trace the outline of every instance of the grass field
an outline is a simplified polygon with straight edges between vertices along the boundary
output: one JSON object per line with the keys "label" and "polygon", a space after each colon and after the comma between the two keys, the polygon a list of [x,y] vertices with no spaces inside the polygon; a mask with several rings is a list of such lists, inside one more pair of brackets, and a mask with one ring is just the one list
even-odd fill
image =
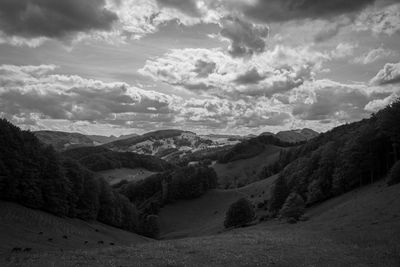
{"label": "grass field", "polygon": [[[400,185],[387,187],[382,181],[330,200],[307,210],[308,221],[291,224],[275,220],[264,222],[254,226],[227,231],[223,231],[219,234],[207,234],[207,226],[203,236],[140,243],[82,250],[78,248],[74,251],[63,251],[37,252],[15,255],[8,258],[6,266],[172,266],[320,266],[393,267],[400,267],[400,207],[399,203]],[[214,191],[207,198],[211,207],[207,210],[222,210],[222,202],[225,197],[232,200],[245,193],[232,191]],[[214,224],[205,220],[207,212],[203,211],[205,215],[195,216],[195,210],[192,215],[184,215],[183,203],[175,203],[182,206],[182,214],[174,214],[183,220],[198,220],[196,228],[192,221],[190,228],[199,232],[189,232],[190,227],[184,234],[192,236],[202,234],[201,226]],[[195,207],[196,202],[190,202],[186,208]],[[252,192],[251,188],[243,189]],[[253,186],[258,189],[261,185]]]}
{"label": "grass field", "polygon": [[[52,251],[84,249],[89,249],[112,246],[109,244],[114,242],[114,245],[129,245],[142,242],[148,242],[147,238],[96,222],[89,223],[81,220],[68,218],[61,218],[41,211],[29,209],[14,203],[4,202],[0,202],[0,266],[4,266],[1,261],[15,255],[11,252],[13,248],[19,248],[23,249],[30,248],[32,253]],[[17,256],[20,256],[27,253],[18,253]],[[103,241],[103,244],[99,244],[98,241]]]}
{"label": "grass field", "polygon": [[150,176],[155,173],[143,168],[130,169],[128,168],[118,168],[120,169],[115,169],[98,172],[96,173],[99,175],[103,176],[110,185],[116,184],[117,183],[123,180],[129,181],[138,181],[146,178]]}

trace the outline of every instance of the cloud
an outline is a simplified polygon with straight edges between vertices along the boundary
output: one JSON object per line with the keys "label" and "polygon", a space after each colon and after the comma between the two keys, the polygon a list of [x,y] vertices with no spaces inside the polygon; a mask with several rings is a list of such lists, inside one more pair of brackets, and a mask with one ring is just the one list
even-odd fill
{"label": "cloud", "polygon": [[188,0],[184,1],[178,0],[157,0],[157,3],[161,6],[175,8],[181,10],[182,12],[192,16],[198,17],[202,15],[197,5],[197,1],[195,0]]}
{"label": "cloud", "polygon": [[216,63],[214,62],[207,62],[200,59],[196,62],[194,72],[198,73],[197,76],[201,78],[207,77],[207,76],[215,71],[216,67]]}
{"label": "cloud", "polygon": [[371,79],[370,83],[373,84],[380,85],[393,84],[400,83],[400,62],[398,63],[389,63],[385,64],[384,68],[379,71],[374,78]]}
{"label": "cloud", "polygon": [[265,22],[281,22],[300,19],[329,19],[333,17],[345,14],[348,14],[360,11],[369,5],[373,4],[376,0],[355,0],[351,1],[343,0],[332,0],[328,1],[312,0],[305,0],[301,1],[293,0],[260,0],[247,6],[244,11],[247,16]]}
{"label": "cloud", "polygon": [[364,108],[371,100],[369,95],[364,86],[356,85],[350,85],[342,84],[328,80],[318,80],[313,82],[307,83],[298,89],[296,91],[291,97],[291,103],[293,106],[293,115],[297,118],[302,120],[321,121],[337,121],[341,123],[359,120],[368,116],[369,114]]}
{"label": "cloud", "polygon": [[385,34],[390,36],[400,31],[400,4],[394,4],[383,7],[375,7],[369,8],[365,10],[359,15],[355,21],[354,25],[354,29],[358,31],[370,31],[376,34]]}
{"label": "cloud", "polygon": [[226,38],[230,43],[228,50],[231,55],[235,57],[238,56],[247,56],[264,52],[266,47],[266,38],[268,37],[269,29],[266,25],[255,24],[250,22],[245,21],[237,17],[228,16],[222,19],[221,24],[222,29],[219,34],[224,38]]}
{"label": "cloud", "polygon": [[381,48],[376,48],[371,50],[367,53],[366,53],[361,56],[354,59],[354,63],[360,64],[364,64],[364,65],[372,63],[381,59],[392,57],[395,57],[399,55],[398,52],[380,47]]}
{"label": "cloud", "polygon": [[264,79],[266,77],[261,76],[258,72],[256,68],[252,68],[252,69],[248,71],[243,74],[238,75],[238,77],[233,81],[239,84],[256,84]]}
{"label": "cloud", "polygon": [[[160,57],[147,60],[145,66],[138,72],[156,80],[200,94],[207,96],[216,96],[221,98],[238,99],[246,96],[250,97],[271,96],[277,93],[286,92],[301,85],[307,80],[311,80],[320,69],[323,61],[330,59],[328,55],[316,52],[312,52],[307,48],[290,48],[282,46],[278,46],[249,59],[233,58],[221,50],[215,49],[174,49]],[[206,74],[199,75],[199,61],[209,62],[206,64],[202,63],[201,66],[213,66],[207,69]]]}
{"label": "cloud", "polygon": [[26,66],[0,65],[0,109],[2,113],[24,117],[31,117],[32,113],[37,117],[51,119],[78,121],[107,121],[115,124],[121,116],[144,114],[149,121],[158,116],[162,116],[173,112],[171,104],[176,101],[173,97],[150,91],[145,91],[121,82],[111,83],[106,83],[97,80],[85,79],[79,76],[52,74],[56,67],[52,65]]}
{"label": "cloud", "polygon": [[104,0],[84,0],[86,1],[74,0],[58,1],[48,0],[32,1],[28,0],[8,1],[0,1],[0,29],[5,35],[10,37],[37,38],[45,37],[58,39],[67,38],[74,34],[81,32],[87,32],[93,30],[110,30],[113,23],[118,19],[117,15],[106,8]]}
{"label": "cloud", "polygon": [[357,44],[347,43],[339,43],[336,48],[336,49],[331,52],[331,58],[336,59],[342,59],[353,55],[355,49],[358,45]]}

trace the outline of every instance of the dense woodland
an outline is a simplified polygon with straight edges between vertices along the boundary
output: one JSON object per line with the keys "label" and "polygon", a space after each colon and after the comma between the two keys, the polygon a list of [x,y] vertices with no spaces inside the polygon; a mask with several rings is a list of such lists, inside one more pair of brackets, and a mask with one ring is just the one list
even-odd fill
{"label": "dense woodland", "polygon": [[143,180],[136,182],[124,183],[116,186],[121,193],[129,198],[131,202],[135,203],[140,209],[143,214],[158,214],[159,208],[166,204],[179,200],[191,199],[199,197],[209,190],[217,187],[217,176],[215,172],[212,168],[199,166],[197,167],[184,167],[169,171],[153,175]]}
{"label": "dense woodland", "polygon": [[[303,198],[307,205],[311,205],[344,193],[356,188],[373,182],[384,177],[391,172],[391,183],[399,182],[399,167],[400,137],[400,99],[396,102],[377,113],[372,115],[370,119],[337,127],[326,133],[322,134],[303,145],[282,152],[279,161],[266,172],[270,175],[275,172],[280,174],[272,190],[271,198],[269,202],[269,210],[272,215],[276,215],[291,193],[296,193]],[[395,166],[391,171],[391,167],[397,162]]]}
{"label": "dense woodland", "polygon": [[158,172],[172,169],[174,166],[154,156],[138,154],[129,152],[118,152],[112,151],[103,147],[83,147],[81,148],[72,149],[62,152],[64,156],[72,158],[78,161],[87,168],[95,172],[100,171],[119,168],[144,168],[151,171]]}
{"label": "dense woodland", "polygon": [[30,132],[21,130],[4,119],[0,119],[0,196],[2,200],[13,201],[28,207],[43,210],[57,215],[88,220],[95,220],[131,231],[136,231],[138,227],[137,210],[129,199],[113,190],[104,180],[95,178],[93,173],[74,160],[63,157],[55,151],[53,147],[44,145]]}
{"label": "dense woodland", "polygon": [[278,138],[274,136],[261,135],[257,137],[249,139],[237,144],[233,147],[221,155],[218,160],[219,163],[226,163],[231,162],[237,160],[250,158],[256,156],[264,151],[265,145],[273,145],[281,147],[291,147],[299,145],[303,143],[291,143],[283,141]]}

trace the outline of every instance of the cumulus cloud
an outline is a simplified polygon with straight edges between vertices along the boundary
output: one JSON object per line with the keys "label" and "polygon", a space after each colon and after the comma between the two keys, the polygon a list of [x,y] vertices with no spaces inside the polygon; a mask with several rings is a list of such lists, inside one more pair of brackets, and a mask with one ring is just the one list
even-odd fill
{"label": "cumulus cloud", "polygon": [[157,0],[157,3],[162,6],[175,8],[180,10],[188,15],[197,16],[197,17],[201,15],[201,13],[198,6],[197,5],[197,1],[195,0],[189,0],[185,1],[177,0]]}
{"label": "cumulus cloud", "polygon": [[89,0],[85,1],[75,0],[60,1],[46,0],[37,1],[23,0],[17,1],[0,1],[0,30],[7,36],[13,37],[32,38],[48,37],[51,38],[64,38],[68,37],[72,34],[94,30],[110,30],[113,22],[117,21],[117,15],[106,8],[104,0]]}
{"label": "cumulus cloud", "polygon": [[227,39],[230,43],[228,50],[232,56],[247,56],[264,52],[266,47],[266,38],[268,37],[269,29],[266,25],[256,24],[249,22],[243,20],[237,17],[228,16],[222,19],[221,24],[222,29],[220,33],[222,37]]}
{"label": "cumulus cloud", "polygon": [[364,64],[364,65],[372,63],[381,59],[398,56],[398,52],[389,49],[385,49],[381,47],[380,48],[376,48],[369,51],[369,52],[362,55],[361,56],[354,59],[354,63],[360,64]]}
{"label": "cumulus cloud", "polygon": [[112,122],[123,115],[147,114],[149,121],[158,115],[172,113],[170,105],[174,101],[173,97],[154,92],[144,90],[130,86],[124,83],[106,83],[97,80],[85,79],[79,76],[52,74],[56,67],[52,65],[26,66],[0,65],[0,110],[5,114],[30,116],[34,115],[41,118],[70,120],[75,121],[108,121]]}
{"label": "cumulus cloud", "polygon": [[[307,48],[290,48],[277,45],[274,49],[266,51],[257,56],[250,59],[233,58],[219,49],[176,49],[172,50],[160,57],[147,60],[145,65],[138,73],[149,76],[156,80],[194,92],[207,95],[217,96],[224,98],[238,99],[244,96],[256,97],[261,96],[271,96],[276,93],[289,91],[314,77],[316,72],[321,68],[322,63],[330,57],[321,53],[309,51]],[[201,63],[205,66],[211,64],[214,65],[206,71],[207,75],[199,75],[199,60],[210,63],[208,64]],[[213,72],[208,72],[213,68]]]}
{"label": "cumulus cloud", "polygon": [[239,84],[256,84],[264,79],[266,77],[261,76],[256,68],[252,68],[251,70],[247,71],[243,74],[238,75],[238,76],[234,81]]}
{"label": "cumulus cloud", "polygon": [[398,63],[388,63],[377,73],[375,77],[371,79],[370,83],[372,84],[381,85],[391,84],[400,83],[400,62]]}

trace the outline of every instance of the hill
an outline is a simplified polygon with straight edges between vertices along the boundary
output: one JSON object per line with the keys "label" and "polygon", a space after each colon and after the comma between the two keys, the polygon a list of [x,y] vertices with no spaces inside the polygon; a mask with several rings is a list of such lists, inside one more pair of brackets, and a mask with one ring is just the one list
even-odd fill
{"label": "hill", "polygon": [[[14,203],[0,201],[0,258],[4,260],[10,256],[13,248],[32,249],[29,253],[46,252],[52,251],[86,249],[109,247],[113,244],[117,246],[127,246],[150,241],[150,240],[139,235],[116,228],[94,221],[89,222],[77,219],[67,218],[63,218],[38,210],[31,209]],[[103,244],[98,242],[103,240]]]}
{"label": "hill", "polygon": [[231,188],[241,187],[243,186],[259,180],[263,178],[263,170],[265,167],[276,163],[279,158],[281,151],[284,151],[286,149],[281,147],[272,145],[267,145],[261,146],[261,145],[256,147],[258,149],[262,149],[262,152],[252,157],[248,158],[240,159],[226,163],[216,162],[212,167],[216,172],[218,176],[219,182],[219,186],[226,189]]}
{"label": "hill", "polygon": [[[270,189],[277,176],[273,176],[238,189],[224,190],[216,189],[208,192],[199,198],[186,201],[180,201],[166,206],[161,209],[159,214],[160,218],[161,236],[164,239],[178,238],[209,235],[216,234],[224,230],[223,223],[225,218],[225,214],[231,204],[241,198],[245,197],[252,201],[255,206],[259,203],[269,198]],[[265,212],[262,209],[257,211],[258,216],[264,215]]]}
{"label": "hill", "polygon": [[55,131],[37,131],[33,133],[43,143],[48,145],[52,145],[56,150],[61,151],[72,148],[90,146],[94,146],[96,143],[89,137],[79,133],[74,133]]}
{"label": "hill", "polygon": [[274,136],[281,140],[281,141],[293,143],[298,143],[310,140],[318,136],[320,134],[319,133],[311,129],[305,128],[304,129],[300,129],[287,131],[281,131],[276,134],[269,132],[265,132],[259,135],[262,136]]}
{"label": "hill", "polygon": [[128,168],[130,169],[143,168],[147,170],[156,172],[163,171],[173,168],[174,166],[159,158],[148,155],[144,155],[128,152],[116,152],[100,146],[101,147],[84,147],[70,150],[63,152],[63,155],[76,160],[89,169],[96,172],[121,168]]}
{"label": "hill", "polygon": [[125,152],[132,152],[149,155],[158,155],[164,157],[173,152],[179,151],[183,154],[188,151],[193,151],[200,150],[211,147],[219,146],[220,144],[212,141],[212,140],[204,138],[192,132],[177,130],[161,130],[159,131],[151,132],[138,136],[105,144],[103,147],[114,151]]}
{"label": "hill", "polygon": [[137,136],[137,134],[123,135],[118,137],[114,136],[90,135],[86,135],[78,133],[65,132],[59,131],[36,131],[32,133],[42,142],[48,145],[52,145],[56,150],[61,151],[81,147],[88,147],[100,145],[119,140],[130,138]]}
{"label": "hill", "polygon": [[32,253],[21,255],[17,254],[12,256],[9,262],[35,266],[53,266],[62,259],[64,266],[74,266],[79,263],[88,266],[107,266],[111,265],[122,266],[140,262],[140,266],[250,266],[364,266],[398,266],[400,262],[399,254],[400,248],[400,206],[397,201],[400,190],[400,185],[388,187],[381,182],[340,196],[308,210],[309,220],[292,225],[276,221],[267,221],[254,226],[227,231],[220,234],[138,244],[133,247],[120,246],[112,248],[81,250],[66,252]]}

